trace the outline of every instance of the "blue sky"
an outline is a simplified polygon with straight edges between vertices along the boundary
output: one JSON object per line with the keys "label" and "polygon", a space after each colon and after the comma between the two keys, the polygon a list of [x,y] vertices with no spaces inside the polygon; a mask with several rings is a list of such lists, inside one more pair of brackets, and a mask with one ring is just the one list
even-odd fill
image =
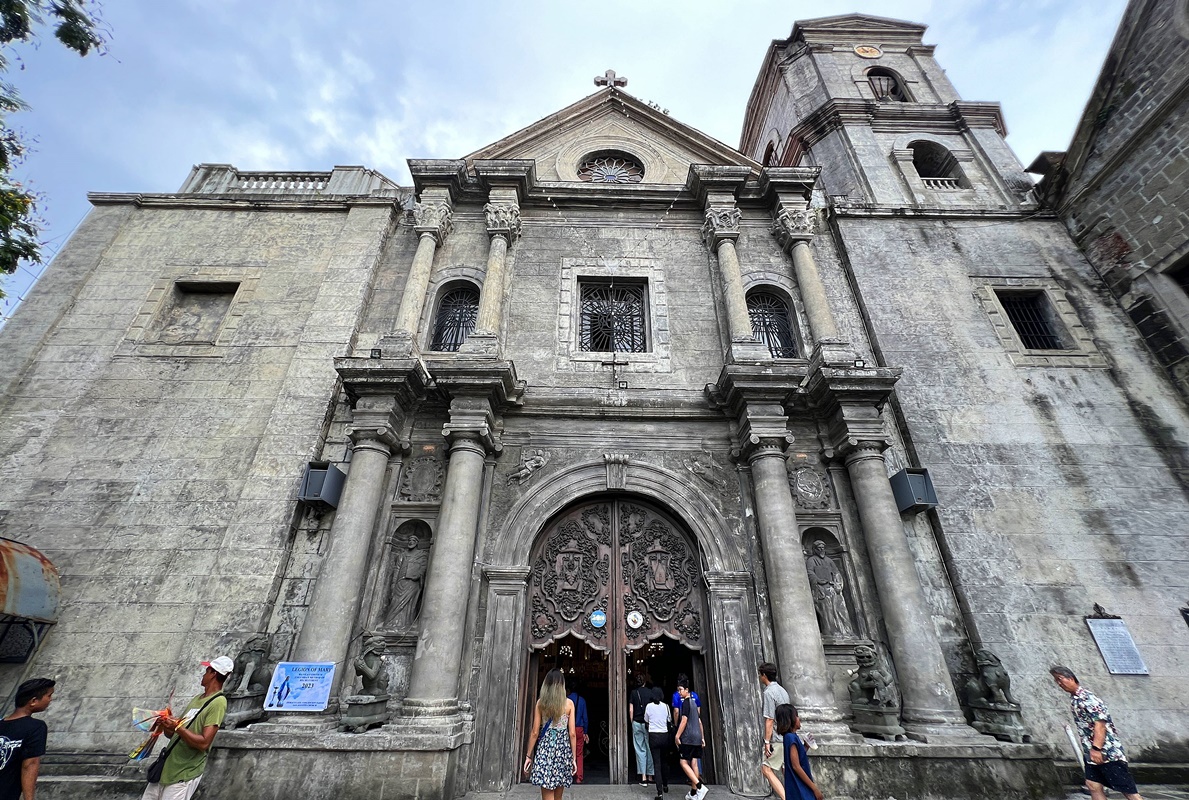
{"label": "blue sky", "polygon": [[[50,41],[17,50],[23,68],[8,75],[33,109],[9,120],[37,142],[20,173],[44,196],[46,254],[56,252],[88,211],[86,191],[174,192],[197,162],[230,163],[244,170],[327,170],[336,165],[362,164],[407,184],[406,158],[459,158],[593,92],[592,77],[610,68],[629,78],[628,92],[669,109],[672,116],[736,147],[744,107],[769,42],[787,36],[795,20],[855,12],[924,22],[939,61],[965,100],[1002,102],[1013,148],[1026,164],[1041,150],[1065,150],[1104,58],[1126,1],[1122,0],[897,0],[839,2],[800,0],[579,2],[444,0],[428,3],[339,0],[107,0],[102,12],[110,40],[107,54],[81,59]],[[0,315],[8,315],[43,267],[33,266],[4,279]]]}

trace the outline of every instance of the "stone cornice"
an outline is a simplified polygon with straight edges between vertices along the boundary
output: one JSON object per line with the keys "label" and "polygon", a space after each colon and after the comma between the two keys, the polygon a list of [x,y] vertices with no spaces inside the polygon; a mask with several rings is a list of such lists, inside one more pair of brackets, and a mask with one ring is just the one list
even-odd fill
{"label": "stone cornice", "polygon": [[947,105],[935,104],[888,102],[882,103],[866,99],[836,98],[828,101],[808,115],[794,130],[792,135],[802,141],[806,147],[811,147],[833,131],[845,125],[866,125],[875,130],[900,132],[918,130],[923,132],[950,133],[977,128],[992,128],[1005,137],[1007,131],[999,104],[993,103],[956,101]]}
{"label": "stone cornice", "polygon": [[703,578],[711,594],[736,594],[754,589],[754,578],[750,572],[742,571],[721,571],[711,570],[703,573]]}
{"label": "stone cornice", "polygon": [[706,392],[710,403],[732,412],[737,412],[743,403],[750,401],[772,402],[785,404],[791,396],[799,391],[809,371],[808,361],[788,360],[775,366],[771,363],[763,365],[746,365],[732,364],[724,366],[716,383],[707,385]]}
{"label": "stone cornice", "polygon": [[758,189],[765,199],[774,203],[778,201],[790,202],[794,196],[804,200],[804,204],[808,205],[814,188],[821,173],[821,167],[765,167],[761,172],[758,182]]}
{"label": "stone cornice", "polygon": [[826,423],[827,457],[844,454],[862,442],[887,443],[887,434],[881,412],[902,372],[898,369],[881,367],[863,368],[847,368],[822,366],[810,375],[805,389],[810,406]]}
{"label": "stone cornice", "polygon": [[498,187],[511,186],[516,188],[519,197],[522,201],[537,184],[534,160],[524,159],[480,159],[473,162],[474,171],[480,184],[487,189]]}
{"label": "stone cornice", "polygon": [[343,388],[354,403],[361,397],[383,395],[394,397],[401,409],[409,409],[425,395],[430,382],[429,376],[421,362],[414,358],[371,358],[342,357],[334,359],[334,366],[342,381]]}
{"label": "stone cornice", "polygon": [[753,173],[748,167],[699,164],[691,164],[686,183],[686,189],[697,199],[698,203],[704,207],[714,202],[717,196],[735,196]]}
{"label": "stone cornice", "polygon": [[388,197],[305,195],[274,196],[266,195],[197,195],[89,192],[86,197],[94,206],[117,205],[131,205],[144,208],[197,209],[259,211],[263,210],[344,213],[355,207],[400,207],[400,199]]}
{"label": "stone cornice", "polygon": [[462,193],[463,184],[467,181],[466,162],[461,160],[435,159],[408,159],[409,170],[414,182],[415,191],[419,195],[428,188],[445,188],[449,193],[449,197],[452,201]]}
{"label": "stone cornice", "polygon": [[484,358],[453,358],[437,360],[427,353],[425,363],[436,389],[452,397],[465,396],[482,397],[488,399],[496,409],[519,404],[526,386],[525,382],[518,379],[513,362]]}

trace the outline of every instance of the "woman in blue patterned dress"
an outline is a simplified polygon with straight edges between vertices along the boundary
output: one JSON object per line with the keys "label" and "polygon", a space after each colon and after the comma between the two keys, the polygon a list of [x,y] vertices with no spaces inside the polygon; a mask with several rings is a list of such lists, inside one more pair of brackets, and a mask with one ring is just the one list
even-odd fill
{"label": "woman in blue patterned dress", "polygon": [[573,702],[567,698],[563,672],[554,668],[545,677],[534,711],[525,763],[524,772],[533,784],[541,787],[542,800],[561,800],[564,789],[572,784],[577,768],[575,756],[576,750],[575,711]]}

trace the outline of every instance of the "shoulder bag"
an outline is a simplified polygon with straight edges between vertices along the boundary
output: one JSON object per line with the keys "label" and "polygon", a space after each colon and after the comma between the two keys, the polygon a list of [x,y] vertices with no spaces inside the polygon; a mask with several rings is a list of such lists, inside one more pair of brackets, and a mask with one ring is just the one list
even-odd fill
{"label": "shoulder bag", "polygon": [[[165,764],[169,754],[177,742],[181,740],[179,736],[172,741],[160,754],[156,760],[149,766],[146,772],[147,783],[156,784],[160,782]],[[212,696],[201,706],[196,714],[190,721],[191,723],[199,718],[206,707],[218,697],[223,696],[221,691]]]}

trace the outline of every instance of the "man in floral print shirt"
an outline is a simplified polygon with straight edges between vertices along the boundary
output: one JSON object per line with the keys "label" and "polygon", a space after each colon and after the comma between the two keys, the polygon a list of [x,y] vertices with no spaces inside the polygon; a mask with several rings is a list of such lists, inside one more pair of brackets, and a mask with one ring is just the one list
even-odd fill
{"label": "man in floral print shirt", "polygon": [[1069,668],[1057,665],[1050,668],[1050,673],[1059,687],[1071,695],[1071,709],[1082,746],[1086,785],[1093,800],[1105,800],[1104,786],[1124,794],[1127,800],[1143,800],[1129,771],[1120,739],[1105,703],[1099,698],[1080,685],[1076,676]]}

